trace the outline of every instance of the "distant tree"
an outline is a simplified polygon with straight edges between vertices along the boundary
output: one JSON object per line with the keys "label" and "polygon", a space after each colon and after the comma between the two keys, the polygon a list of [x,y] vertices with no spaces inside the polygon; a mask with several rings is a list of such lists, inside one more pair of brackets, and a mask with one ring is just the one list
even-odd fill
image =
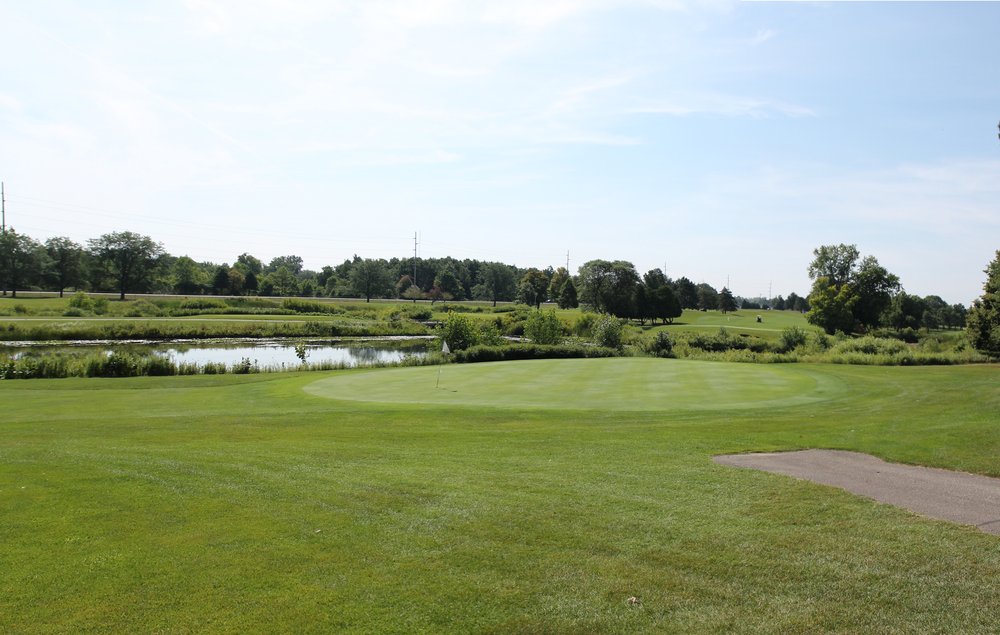
{"label": "distant tree", "polygon": [[450,350],[454,351],[466,349],[479,343],[479,332],[469,318],[465,315],[449,311],[448,315],[440,329],[439,340],[447,344]]}
{"label": "distant tree", "polygon": [[288,297],[297,295],[299,291],[299,284],[297,280],[290,270],[284,266],[280,266],[274,271],[266,275],[271,294],[279,296]]}
{"label": "distant tree", "polygon": [[305,297],[315,297],[317,289],[315,279],[310,277],[300,282],[298,295]]}
{"label": "distant tree", "polygon": [[889,327],[899,330],[908,328],[915,330],[921,328],[924,314],[926,309],[923,299],[918,296],[901,292],[893,296],[883,318],[884,323]]}
{"label": "distant tree", "polygon": [[792,303],[792,309],[800,313],[804,313],[810,310],[810,306],[807,298],[802,297],[798,296],[793,293],[789,295],[790,300],[794,295],[794,300]]}
{"label": "distant tree", "polygon": [[295,255],[288,255],[273,258],[267,267],[267,271],[272,273],[284,266],[293,276],[297,276],[302,270],[303,266],[303,259]]}
{"label": "distant tree", "polygon": [[549,284],[547,290],[547,296],[550,301],[557,301],[562,288],[565,283],[570,277],[568,270],[564,267],[560,267],[554,271],[549,280]]}
{"label": "distant tree", "polygon": [[665,323],[672,323],[675,318],[681,316],[682,310],[680,303],[671,285],[666,284],[653,290],[654,317],[659,319]]}
{"label": "distant tree", "polygon": [[680,277],[674,284],[676,294],[683,309],[694,309],[699,308],[698,288],[692,281],[685,277]]}
{"label": "distant tree", "polygon": [[840,285],[833,284],[826,276],[821,276],[815,280],[809,299],[811,307],[806,315],[807,321],[824,329],[826,333],[833,334],[839,331],[846,333],[852,332],[854,325],[853,309],[858,300],[850,286],[846,284]]}
{"label": "distant tree", "polygon": [[440,292],[440,299],[450,300],[451,299],[462,299],[463,288],[460,280],[451,265],[447,264],[441,269],[438,272],[434,279],[433,287],[437,287]]}
{"label": "distant tree", "polygon": [[228,293],[229,285],[229,269],[228,265],[224,264],[217,268],[212,283],[212,293],[219,295],[222,295]]}
{"label": "distant tree", "polygon": [[407,289],[405,290],[401,296],[402,298],[411,300],[415,303],[419,299],[423,298],[425,294],[417,285],[412,285]]}
{"label": "distant tree", "polygon": [[652,322],[655,318],[654,306],[651,296],[653,292],[643,283],[639,283],[634,286],[632,298],[629,307],[631,311],[629,315],[623,317],[633,318],[638,320],[640,325],[644,325],[647,319]]}
{"label": "distant tree", "polygon": [[45,250],[47,254],[46,281],[53,286],[58,289],[60,298],[64,296],[64,290],[68,287],[80,288],[84,280],[83,261],[84,250],[82,246],[66,237],[54,237],[45,241]]}
{"label": "distant tree", "polygon": [[89,240],[88,245],[91,252],[97,260],[107,266],[117,281],[121,301],[125,299],[128,290],[142,290],[147,283],[158,259],[164,255],[162,244],[154,241],[150,237],[131,232],[125,231],[105,234],[99,238]]}
{"label": "distant tree", "polygon": [[575,308],[579,306],[577,294],[576,286],[572,278],[567,278],[560,291],[558,297],[558,304],[559,308],[564,309]]}
{"label": "distant tree", "polygon": [[255,257],[247,253],[244,253],[239,255],[235,264],[234,267],[240,270],[244,275],[251,274],[258,278],[265,271],[262,262]]}
{"label": "distant tree", "polygon": [[392,284],[386,265],[383,261],[372,259],[365,259],[355,264],[351,277],[351,285],[354,292],[369,302],[372,297],[380,297],[388,294]]}
{"label": "distant tree", "polygon": [[527,270],[522,277],[517,288],[517,300],[526,304],[540,308],[540,304],[546,301],[547,297],[547,291],[549,284],[549,280],[545,273],[533,268]]}
{"label": "distant tree", "polygon": [[249,271],[244,274],[244,289],[249,294],[257,293],[259,289],[259,281],[258,274],[253,273],[252,271]]}
{"label": "distant tree", "polygon": [[733,312],[737,308],[735,300],[731,291],[727,288],[723,287],[718,296],[718,308],[722,313]]}
{"label": "distant tree", "polygon": [[227,276],[228,280],[227,285],[227,293],[234,295],[239,295],[244,291],[246,280],[246,276],[241,271],[234,267],[230,267],[227,272]]}
{"label": "distant tree", "polygon": [[477,278],[487,299],[491,300],[494,306],[500,301],[506,301],[513,300],[516,292],[515,283],[515,276],[513,268],[505,264],[497,262],[489,262],[482,265],[478,270]]}
{"label": "distant tree", "polygon": [[824,245],[813,250],[814,258],[807,269],[810,279],[816,279],[820,277],[826,277],[829,284],[838,287],[850,281],[860,254],[856,245],[838,244],[840,245]]}
{"label": "distant tree", "polygon": [[984,284],[984,292],[982,296],[975,300],[966,317],[966,328],[969,339],[974,347],[984,354],[994,357],[1000,357],[1000,250],[997,250],[995,259],[990,262],[985,271],[987,278]]}
{"label": "distant tree", "polygon": [[777,310],[786,310],[786,302],[784,298],[780,295],[772,301],[771,305],[772,309]]}
{"label": "distant tree", "polygon": [[850,282],[858,299],[853,311],[856,321],[863,327],[870,329],[879,325],[882,315],[890,305],[893,295],[899,292],[900,286],[899,278],[889,272],[879,264],[875,257],[867,256],[861,262],[857,270],[851,275]]}
{"label": "distant tree", "polygon": [[718,292],[710,285],[706,283],[701,283],[697,285],[697,308],[704,310],[713,310],[717,309],[719,305]]}
{"label": "distant tree", "polygon": [[407,274],[403,274],[396,283],[395,288],[397,297],[402,298],[407,289],[414,285],[413,284],[411,276]]}
{"label": "distant tree", "polygon": [[16,297],[17,288],[24,288],[32,277],[37,277],[44,251],[38,242],[26,235],[17,233],[13,228],[8,228],[5,233],[0,234],[0,278],[3,282],[4,290],[10,288],[12,297]]}
{"label": "distant tree", "polygon": [[175,293],[187,295],[202,293],[207,282],[207,278],[204,272],[198,264],[194,260],[187,256],[182,256],[177,258],[173,265],[172,271],[173,283],[172,287]]}

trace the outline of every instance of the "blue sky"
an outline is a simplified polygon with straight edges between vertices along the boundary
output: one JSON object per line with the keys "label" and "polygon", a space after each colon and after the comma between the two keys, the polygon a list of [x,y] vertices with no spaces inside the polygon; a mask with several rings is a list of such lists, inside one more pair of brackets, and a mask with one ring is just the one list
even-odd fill
{"label": "blue sky", "polygon": [[174,254],[227,263],[246,250],[263,259],[298,253],[312,269],[351,257],[407,256],[418,230],[421,255],[499,260],[524,266],[577,265],[594,258],[631,260],[641,272],[656,267],[747,296],[809,292],[806,270],[813,248],[821,244],[854,243],[900,277],[907,291],[967,303],[980,294],[984,268],[1000,245],[1000,2],[761,2],[662,0],[357,1],[189,0],[174,2],[37,2],[0,4],[0,176],[6,184],[8,224],[38,239],[64,234],[80,241],[122,228],[149,234]]}

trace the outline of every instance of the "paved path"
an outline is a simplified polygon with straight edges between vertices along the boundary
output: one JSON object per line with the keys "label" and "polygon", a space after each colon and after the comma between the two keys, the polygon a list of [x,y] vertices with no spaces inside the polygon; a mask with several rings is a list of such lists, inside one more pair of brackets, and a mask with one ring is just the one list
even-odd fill
{"label": "paved path", "polygon": [[930,517],[975,526],[984,532],[1000,535],[1000,479],[941,469],[890,463],[866,454],[835,450],[807,450],[791,452],[726,455],[714,457],[715,462],[725,465],[763,470],[833,486]]}

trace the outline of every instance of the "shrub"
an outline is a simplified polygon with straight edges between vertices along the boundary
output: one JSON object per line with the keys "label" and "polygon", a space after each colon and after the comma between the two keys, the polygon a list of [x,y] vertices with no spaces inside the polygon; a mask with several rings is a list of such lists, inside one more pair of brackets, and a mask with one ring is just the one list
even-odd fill
{"label": "shrub", "polygon": [[227,307],[226,303],[218,299],[202,298],[196,298],[194,299],[186,299],[180,302],[179,307],[180,309],[191,310],[223,309]]}
{"label": "shrub", "polygon": [[597,324],[599,317],[596,313],[582,313],[575,321],[571,329],[573,334],[582,337],[591,337],[593,334],[593,327]]}
{"label": "shrub", "polygon": [[98,315],[103,315],[107,313],[109,305],[107,298],[103,297],[99,297],[93,301],[93,312]]}
{"label": "shrub", "polygon": [[647,341],[644,348],[648,354],[658,357],[672,357],[674,343],[667,331],[659,330],[651,340]]}
{"label": "shrub", "polygon": [[78,308],[69,308],[63,312],[63,317],[81,317],[85,315],[84,311]]}
{"label": "shrub", "polygon": [[596,324],[593,328],[593,338],[595,345],[603,347],[617,349],[621,348],[622,342],[623,326],[620,319],[610,316],[603,316]]}
{"label": "shrub", "polygon": [[779,338],[779,342],[780,350],[784,352],[789,352],[806,343],[808,335],[806,331],[797,326],[793,326],[782,331]]}
{"label": "shrub", "polygon": [[440,328],[439,340],[446,342],[452,351],[457,351],[465,349],[475,345],[479,343],[479,335],[477,330],[467,316],[453,312],[449,312],[448,317]]}
{"label": "shrub", "polygon": [[456,352],[453,358],[456,363],[464,363],[542,359],[594,358],[613,357],[620,355],[617,350],[608,348],[576,345],[549,345],[527,344],[515,344],[507,346],[484,346],[480,345]]}
{"label": "shrub", "polygon": [[78,291],[69,299],[68,306],[71,308],[78,309],[82,311],[89,311],[93,310],[93,302],[89,296],[82,291]]}
{"label": "shrub", "polygon": [[546,311],[535,311],[528,319],[524,327],[524,332],[526,337],[536,344],[550,345],[557,344],[561,341],[563,334],[563,325],[556,315],[554,310]]}
{"label": "shrub", "polygon": [[495,322],[489,322],[481,325],[478,339],[479,345],[490,346],[503,346],[506,342],[497,325]]}

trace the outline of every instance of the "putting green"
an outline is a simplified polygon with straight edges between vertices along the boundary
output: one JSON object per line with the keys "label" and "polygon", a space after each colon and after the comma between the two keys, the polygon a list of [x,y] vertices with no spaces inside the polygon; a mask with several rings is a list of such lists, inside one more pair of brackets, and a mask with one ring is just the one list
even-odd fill
{"label": "putting green", "polygon": [[816,368],[790,364],[776,365],[746,364],[643,358],[541,360],[385,369],[342,373],[311,383],[304,388],[310,394],[333,399],[385,403],[473,405],[482,406],[573,409],[630,410],[725,409],[767,407],[812,403],[843,395],[844,383]]}

